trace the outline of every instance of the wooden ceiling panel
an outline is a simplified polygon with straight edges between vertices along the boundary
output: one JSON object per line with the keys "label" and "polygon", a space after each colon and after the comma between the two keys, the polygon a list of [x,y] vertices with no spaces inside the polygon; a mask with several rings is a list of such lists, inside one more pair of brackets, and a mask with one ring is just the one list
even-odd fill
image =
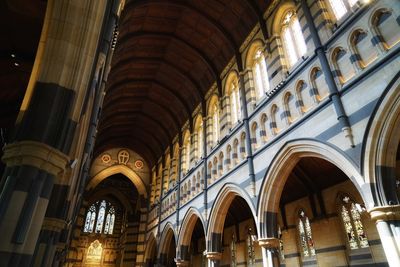
{"label": "wooden ceiling panel", "polygon": [[[96,154],[100,153],[107,147],[119,146],[128,139],[136,140],[127,142],[125,146],[150,159],[149,165],[153,166],[158,158],[162,156],[160,146],[164,149],[172,143],[172,138],[180,134],[181,128],[195,109],[204,99],[205,95],[224,69],[258,21],[254,7],[261,7],[253,0],[246,1],[238,0],[136,0],[128,1],[121,17],[119,38],[110,74],[98,135],[98,145],[96,145]],[[154,137],[147,140],[147,131],[155,132],[163,136],[156,141]],[[146,142],[146,145],[136,146],[139,141]],[[123,127],[124,131],[119,131],[117,127]],[[139,126],[143,131],[135,131]],[[259,14],[265,10],[258,10]]]}

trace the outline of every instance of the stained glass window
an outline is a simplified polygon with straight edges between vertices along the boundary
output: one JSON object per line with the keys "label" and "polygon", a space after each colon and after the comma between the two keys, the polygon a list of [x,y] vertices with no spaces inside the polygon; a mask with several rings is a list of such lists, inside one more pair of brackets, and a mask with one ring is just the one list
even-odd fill
{"label": "stained glass window", "polygon": [[237,265],[236,256],[237,258],[236,253],[236,238],[234,234],[233,233],[230,247],[231,253],[231,267],[236,267]]}
{"label": "stained glass window", "polygon": [[347,196],[342,197],[343,203],[341,207],[341,214],[342,220],[346,234],[349,244],[350,249],[364,248],[369,246],[367,237],[365,233],[363,225],[361,220],[361,216],[356,204]]}
{"label": "stained glass window", "polygon": [[304,257],[308,257],[315,256],[315,251],[311,228],[310,223],[308,218],[305,214],[303,210],[301,210],[299,216],[299,222],[298,227],[300,240],[300,244],[302,249],[302,253]]}
{"label": "stained glass window", "polygon": [[[108,203],[104,200],[91,205],[87,212],[83,232],[88,233],[92,233],[96,224],[95,233],[112,234],[114,226],[115,218],[115,210],[111,203]],[[96,215],[97,214],[97,221],[96,219]],[[107,211],[107,216],[105,215]],[[102,228],[104,224],[104,229]],[[98,215],[97,211],[98,209]]]}
{"label": "stained glass window", "polygon": [[281,260],[284,260],[285,258],[284,251],[284,247],[282,238],[282,234],[280,226],[278,226],[278,231],[279,247],[279,252]]}
{"label": "stained glass window", "polygon": [[247,250],[247,266],[250,266],[248,267],[254,266],[255,262],[255,255],[254,244],[252,234],[252,230],[253,229],[249,228],[246,240]]}
{"label": "stained glass window", "polygon": [[288,12],[284,18],[282,28],[282,40],[284,44],[285,52],[287,60],[289,67],[293,66],[307,51],[307,48],[302,31],[301,26],[297,17],[295,11],[292,10]]}

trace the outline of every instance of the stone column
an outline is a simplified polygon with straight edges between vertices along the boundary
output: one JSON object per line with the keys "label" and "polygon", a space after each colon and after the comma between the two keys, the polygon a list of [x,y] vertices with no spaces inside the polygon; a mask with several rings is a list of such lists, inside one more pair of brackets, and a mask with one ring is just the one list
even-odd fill
{"label": "stone column", "polygon": [[222,257],[222,253],[220,252],[207,252],[206,255],[206,257],[208,261],[208,267],[219,267],[220,265],[220,261]]}
{"label": "stone column", "polygon": [[265,267],[276,267],[280,266],[279,258],[278,254],[279,244],[279,239],[275,238],[265,238],[263,239],[259,239],[258,242],[262,249],[263,265]]}
{"label": "stone column", "polygon": [[400,205],[392,205],[386,206],[375,207],[369,210],[370,215],[372,220],[376,222],[376,225],[381,241],[388,263],[390,267],[395,267],[400,266]]}

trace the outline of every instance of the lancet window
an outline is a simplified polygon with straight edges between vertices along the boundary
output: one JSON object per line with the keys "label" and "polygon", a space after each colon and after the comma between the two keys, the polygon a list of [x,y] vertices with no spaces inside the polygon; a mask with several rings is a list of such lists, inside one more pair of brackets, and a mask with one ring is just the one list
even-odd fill
{"label": "lancet window", "polygon": [[100,200],[102,201],[98,201],[90,206],[86,214],[86,218],[84,227],[83,232],[87,233],[106,234],[112,234],[114,229],[115,219],[115,208],[109,203],[104,200]]}

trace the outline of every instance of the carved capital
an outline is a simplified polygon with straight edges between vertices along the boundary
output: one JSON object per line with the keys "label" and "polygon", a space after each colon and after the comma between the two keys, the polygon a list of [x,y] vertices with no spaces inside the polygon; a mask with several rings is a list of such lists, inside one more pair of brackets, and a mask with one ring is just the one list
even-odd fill
{"label": "carved capital", "polygon": [[210,260],[220,260],[222,257],[222,253],[220,252],[207,252],[206,254],[206,258]]}
{"label": "carved capital", "polygon": [[394,220],[399,221],[400,219],[400,205],[389,205],[387,206],[381,206],[372,208],[368,211],[371,217],[371,220],[378,222],[381,221],[392,221]]}
{"label": "carved capital", "polygon": [[3,162],[8,166],[27,165],[32,166],[45,171],[55,176],[62,174],[66,169],[70,159],[67,155],[52,147],[43,143],[32,141],[21,141],[19,142],[11,143],[4,148],[4,154],[2,158]]}
{"label": "carved capital", "polygon": [[258,243],[260,246],[268,249],[279,248],[279,239],[277,238],[263,238],[258,240]]}

